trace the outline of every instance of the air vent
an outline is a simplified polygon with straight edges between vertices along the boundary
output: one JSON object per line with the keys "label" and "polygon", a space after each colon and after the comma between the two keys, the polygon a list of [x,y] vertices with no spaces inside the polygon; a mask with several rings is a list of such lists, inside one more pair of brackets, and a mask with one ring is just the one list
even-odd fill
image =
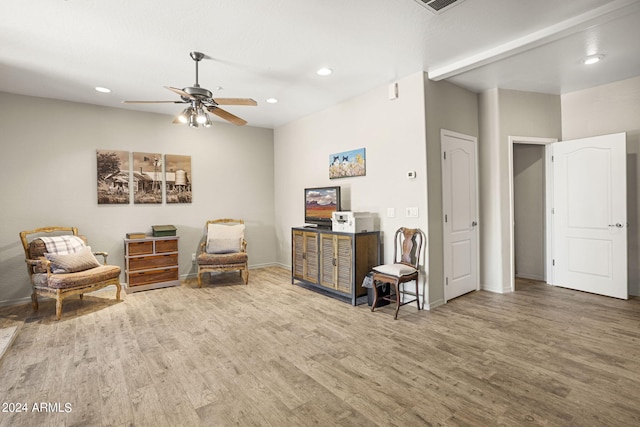
{"label": "air vent", "polygon": [[425,7],[429,11],[435,14],[440,14],[458,4],[462,3],[465,0],[414,0],[418,3]]}

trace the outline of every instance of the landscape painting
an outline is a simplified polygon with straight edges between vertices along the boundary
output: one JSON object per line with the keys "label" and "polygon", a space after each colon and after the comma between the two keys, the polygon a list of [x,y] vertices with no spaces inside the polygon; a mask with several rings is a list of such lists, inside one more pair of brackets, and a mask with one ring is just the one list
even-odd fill
{"label": "landscape painting", "polygon": [[133,175],[134,203],[139,204],[158,204],[162,203],[162,158],[161,154],[153,153],[143,153],[133,152]]}
{"label": "landscape painting", "polygon": [[329,155],[329,178],[332,179],[349,177],[362,176],[366,175],[366,163],[365,148],[362,148],[353,150]]}
{"label": "landscape painting", "polygon": [[129,151],[105,150],[97,150],[97,198],[98,204],[127,204],[130,202],[129,171]]}
{"label": "landscape painting", "polygon": [[165,177],[166,203],[192,203],[192,185],[191,162],[191,156],[179,155],[165,155]]}

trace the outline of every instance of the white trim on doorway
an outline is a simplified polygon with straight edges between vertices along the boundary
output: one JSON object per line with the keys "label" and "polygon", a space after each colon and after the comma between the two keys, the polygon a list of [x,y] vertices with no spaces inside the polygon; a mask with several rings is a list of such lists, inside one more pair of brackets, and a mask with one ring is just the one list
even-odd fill
{"label": "white trim on doorway", "polygon": [[[509,190],[508,194],[509,218],[509,224],[508,231],[510,244],[509,247],[509,263],[508,288],[511,292],[515,292],[515,258],[514,205],[513,148],[514,144],[527,144],[546,145],[557,142],[557,138],[526,137],[518,136],[509,136],[508,151],[508,180]],[[551,214],[550,209],[546,209],[545,220],[545,280],[549,283],[551,270],[547,267],[551,265],[550,257],[551,255],[550,245],[552,241]],[[549,152],[545,147],[545,185],[545,206],[551,206],[551,199],[550,201],[552,184],[549,172],[550,168],[551,156]]]}

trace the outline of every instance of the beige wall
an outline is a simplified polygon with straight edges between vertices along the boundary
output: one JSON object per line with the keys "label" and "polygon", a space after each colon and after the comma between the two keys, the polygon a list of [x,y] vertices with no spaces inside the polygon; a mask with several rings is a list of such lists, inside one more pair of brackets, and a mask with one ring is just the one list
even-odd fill
{"label": "beige wall", "polygon": [[513,229],[510,223],[509,186],[509,136],[524,136],[542,138],[561,138],[561,120],[560,97],[555,95],[497,89],[493,89],[480,94],[480,140],[479,144],[480,174],[480,193],[481,285],[483,289],[501,293],[510,291],[510,277],[512,273],[511,256],[511,238]]}
{"label": "beige wall", "polygon": [[478,96],[474,93],[456,86],[446,81],[435,82],[428,79],[425,74],[425,92],[426,114],[427,144],[428,198],[428,229],[429,251],[428,255],[429,287],[429,296],[430,306],[434,307],[444,303],[443,221],[441,153],[441,130],[444,129],[478,138]]}
{"label": "beige wall", "polygon": [[[398,80],[399,98],[394,100],[388,100],[388,85],[382,86],[360,96],[346,101],[331,108],[296,121],[275,130],[276,231],[279,243],[278,262],[290,267],[291,257],[290,227],[303,224],[303,187],[341,185],[344,209],[373,212],[377,216],[383,236],[385,260],[391,260],[393,255],[392,237],[395,232],[401,226],[422,228],[428,236],[427,258],[428,285],[425,307],[434,307],[444,302],[442,246],[442,218],[440,152],[440,129],[446,129],[474,136],[478,135],[477,108],[477,95],[446,82],[430,82],[422,72]],[[328,175],[329,154],[361,147],[366,148],[367,172],[365,177],[329,180]],[[419,207],[419,218],[406,218],[406,207]],[[417,179],[407,179],[407,171],[417,171]],[[387,217],[387,208],[395,208],[395,218]]]}
{"label": "beige wall", "polygon": [[629,225],[628,230],[628,271],[629,293],[633,295],[640,295],[640,214],[639,210],[640,202],[640,77],[637,77],[589,89],[562,95],[562,139],[566,140],[622,132],[627,132],[627,220]]}
{"label": "beige wall", "polygon": [[[343,210],[374,212],[383,235],[385,261],[392,259],[393,252],[392,239],[396,229],[402,226],[426,228],[427,217],[426,186],[426,169],[423,72],[398,80],[399,98],[389,101],[387,85],[376,88],[362,95],[275,129],[275,190],[276,232],[278,241],[277,261],[284,266],[291,266],[291,227],[304,224],[303,202],[303,188],[338,184],[342,188]],[[359,148],[366,148],[366,176],[329,180],[328,165],[330,154]],[[418,207],[419,218],[405,218],[406,207]],[[418,178],[411,180],[406,178],[407,171],[416,171]],[[395,218],[387,217],[387,208],[395,208]]]}
{"label": "beige wall", "polygon": [[[195,129],[171,124],[172,118],[168,116],[0,93],[1,154],[0,159],[2,205],[0,213],[0,305],[20,301],[30,296],[30,287],[24,262],[24,256],[18,235],[19,231],[50,225],[78,226],[81,233],[87,235],[94,249],[110,251],[109,262],[123,267],[123,236],[130,231],[149,231],[153,224],[175,224],[180,238],[180,273],[183,277],[194,272],[191,261],[206,220],[221,217],[238,217],[247,220],[247,235],[250,267],[275,263],[274,199],[273,178],[273,131],[269,129],[235,126],[217,121],[210,129]],[[96,149],[108,149],[192,156],[193,203],[172,205],[98,205],[96,193]]]}

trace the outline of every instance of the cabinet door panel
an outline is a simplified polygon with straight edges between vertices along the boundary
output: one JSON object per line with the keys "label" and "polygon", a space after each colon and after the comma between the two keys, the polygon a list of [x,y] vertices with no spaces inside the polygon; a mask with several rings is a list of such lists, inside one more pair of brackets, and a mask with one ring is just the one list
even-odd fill
{"label": "cabinet door panel", "polygon": [[293,233],[293,272],[293,276],[300,279],[304,279],[304,237],[302,232],[297,232],[297,231]]}
{"label": "cabinet door panel", "polygon": [[310,282],[314,283],[318,283],[318,238],[316,233],[305,233],[305,241],[306,265],[306,269],[304,273],[304,279]]}
{"label": "cabinet door panel", "polygon": [[335,290],[335,275],[334,236],[330,234],[320,234],[320,246],[321,250],[320,257],[320,284]]}
{"label": "cabinet door panel", "polygon": [[348,236],[336,236],[336,271],[336,289],[343,292],[350,293],[352,288],[352,267],[353,263],[352,248],[352,238]]}

